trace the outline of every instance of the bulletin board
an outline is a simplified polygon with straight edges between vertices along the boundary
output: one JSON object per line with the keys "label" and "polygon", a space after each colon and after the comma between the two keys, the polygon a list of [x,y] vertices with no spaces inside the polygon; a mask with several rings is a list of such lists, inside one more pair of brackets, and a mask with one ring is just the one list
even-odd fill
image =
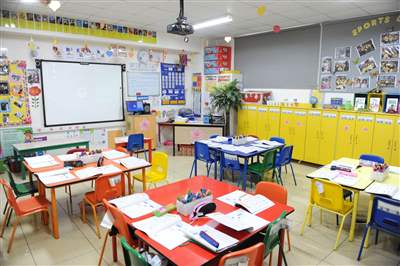
{"label": "bulletin board", "polygon": [[169,64],[161,63],[161,94],[162,92],[161,103],[163,105],[186,105],[185,94],[185,68],[183,65],[175,64]]}
{"label": "bulletin board", "polygon": [[160,72],[127,72],[127,88],[129,97],[140,96],[156,96],[160,95]]}
{"label": "bulletin board", "polygon": [[29,106],[29,99],[26,87],[26,62],[21,60],[13,61],[4,60],[0,62],[0,127],[17,126],[31,124],[31,118]]}

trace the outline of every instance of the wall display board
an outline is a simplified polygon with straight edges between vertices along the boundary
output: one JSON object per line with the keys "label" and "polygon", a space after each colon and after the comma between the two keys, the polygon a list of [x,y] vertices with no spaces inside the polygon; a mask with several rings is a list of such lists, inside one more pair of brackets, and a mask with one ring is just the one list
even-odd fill
{"label": "wall display board", "polygon": [[399,50],[400,44],[399,40],[400,20],[400,15],[396,13],[384,15],[375,16],[342,22],[326,23],[322,24],[320,71],[319,69],[321,91],[349,92],[354,93],[364,93],[376,88],[382,89],[384,93],[391,93],[398,92],[399,84]]}
{"label": "wall display board", "polygon": [[160,72],[127,72],[127,89],[129,97],[142,96],[156,96],[160,95]]}
{"label": "wall display board", "polygon": [[32,129],[29,127],[20,127],[16,128],[12,128],[2,129],[0,131],[0,158],[4,158],[13,155],[13,149],[12,145],[14,144],[21,143],[32,140]]}
{"label": "wall display board", "polygon": [[21,60],[13,61],[4,60],[0,62],[0,127],[26,125],[31,123],[31,118],[29,104],[29,99],[26,87],[26,62]]}
{"label": "wall display board", "polygon": [[89,63],[72,62],[64,61],[40,60],[37,61],[41,68],[42,92],[44,120],[44,127],[97,123],[124,121],[123,102],[123,65],[117,64]]}
{"label": "wall display board", "polygon": [[193,103],[193,111],[195,116],[200,117],[201,115],[201,104],[202,84],[202,77],[201,73],[193,73],[192,76],[192,83]]}
{"label": "wall display board", "polygon": [[29,29],[67,33],[85,35],[108,38],[124,40],[138,41],[146,43],[157,43],[157,33],[154,31],[124,26],[125,25],[108,24],[98,21],[90,21],[82,19],[62,17],[60,16],[36,14],[33,13],[17,12],[5,10],[1,10],[0,17],[0,26],[15,28]]}
{"label": "wall display board", "polygon": [[181,65],[177,64],[171,64],[161,63],[161,88],[162,94],[161,101],[162,105],[186,105],[185,94],[185,67]]}

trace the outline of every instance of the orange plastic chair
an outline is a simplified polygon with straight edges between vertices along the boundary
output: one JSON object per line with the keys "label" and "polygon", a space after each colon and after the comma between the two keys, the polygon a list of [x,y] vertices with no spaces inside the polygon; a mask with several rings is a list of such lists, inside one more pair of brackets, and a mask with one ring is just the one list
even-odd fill
{"label": "orange plastic chair", "polygon": [[304,220],[301,230],[300,235],[303,235],[306,222],[311,227],[312,213],[313,207],[317,207],[321,209],[320,216],[320,221],[322,224],[322,210],[328,211],[338,215],[342,217],[342,220],[338,232],[334,248],[335,251],[339,244],[340,237],[346,217],[352,212],[353,208],[353,202],[348,201],[343,199],[343,195],[344,189],[340,185],[327,180],[315,178],[311,180],[311,192],[310,199]]}
{"label": "orange plastic chair", "polygon": [[115,147],[115,150],[129,154],[128,150],[125,148],[120,146],[116,146],[118,147]]}
{"label": "orange plastic chair", "polygon": [[242,261],[244,265],[255,266],[263,266],[264,252],[265,247],[264,243],[259,243],[254,245],[248,248],[233,252],[227,254],[223,256],[220,260],[218,265],[220,266],[231,265],[241,265]]}
{"label": "orange plastic chair", "polygon": [[[103,199],[102,201],[104,206],[105,206],[106,211],[110,213],[114,220],[113,223],[113,227],[118,231],[117,235],[124,238],[129,245],[133,247],[137,247],[137,242],[133,240],[133,239],[129,230],[128,224],[125,220],[124,214],[116,207],[110,203],[107,199]],[[101,265],[102,259],[104,255],[105,250],[108,237],[110,233],[110,229],[109,231],[106,235],[101,251],[98,265]],[[115,261],[118,258],[114,258]]]}
{"label": "orange plastic chair", "polygon": [[3,237],[4,232],[7,220],[9,215],[11,215],[10,209],[12,208],[16,216],[13,226],[12,232],[9,241],[8,246],[7,253],[10,253],[12,247],[15,234],[17,227],[20,222],[21,218],[40,212],[45,212],[45,217],[44,221],[47,226],[48,222],[48,206],[49,202],[47,201],[45,197],[37,196],[24,199],[17,201],[12,189],[9,185],[4,179],[0,179],[0,183],[3,187],[6,194],[7,201],[10,206],[7,211],[3,219],[0,237]]}
{"label": "orange plastic chair", "polygon": [[[281,203],[286,205],[287,203],[288,194],[287,189],[283,186],[276,183],[263,181],[258,183],[257,182],[255,194],[260,194],[275,202]],[[288,249],[290,252],[291,248],[291,244],[289,232],[290,231],[286,230],[287,239],[288,243]],[[270,264],[271,266],[272,260],[272,253],[270,253],[269,265]]]}
{"label": "orange plastic chair", "polygon": [[96,233],[99,238],[101,238],[99,221],[97,216],[96,207],[103,206],[102,199],[112,199],[117,198],[122,196],[122,181],[121,176],[113,176],[105,175],[101,176],[95,180],[95,190],[85,193],[84,197],[81,203],[81,209],[82,219],[84,223],[87,223],[85,206],[86,204],[90,205],[93,211],[93,216],[94,222],[96,226]]}

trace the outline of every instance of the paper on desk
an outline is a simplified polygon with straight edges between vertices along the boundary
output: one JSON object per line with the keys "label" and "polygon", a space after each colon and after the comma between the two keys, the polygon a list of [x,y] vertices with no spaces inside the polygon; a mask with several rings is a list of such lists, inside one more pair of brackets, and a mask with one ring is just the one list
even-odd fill
{"label": "paper on desk", "polygon": [[123,152],[118,151],[114,149],[113,150],[105,151],[102,152],[103,156],[106,158],[111,160],[121,158],[126,156],[129,155]]}
{"label": "paper on desk", "polygon": [[395,185],[384,184],[377,182],[375,182],[373,183],[365,189],[365,192],[369,193],[374,194],[386,195],[392,197],[398,192],[398,187],[394,186]]}
{"label": "paper on desk", "polygon": [[65,168],[63,168],[61,169],[53,170],[44,172],[36,173],[36,175],[40,178],[46,178],[46,177],[58,175],[63,174],[69,173],[69,169]]}
{"label": "paper on desk", "polygon": [[119,208],[121,209],[126,207],[132,204],[136,204],[136,203],[141,201],[148,200],[149,198],[149,196],[145,193],[136,193],[130,195],[110,200],[110,202],[114,204]]}
{"label": "paper on desk", "polygon": [[151,164],[147,161],[146,160],[135,157],[129,157],[121,159],[115,160],[113,161],[122,165],[128,169],[131,169],[142,168],[150,165]]}
{"label": "paper on desk", "polygon": [[117,167],[113,165],[104,165],[106,166],[97,167],[97,171],[102,174],[104,175],[113,174],[115,173],[116,174],[121,172],[121,170]]}
{"label": "paper on desk", "polygon": [[249,136],[247,137],[246,138],[247,143],[248,142],[256,141],[259,139],[254,137]]}
{"label": "paper on desk", "polygon": [[79,157],[79,153],[72,153],[74,154],[70,154],[58,155],[57,157],[58,159],[64,162],[67,161],[73,161],[78,159]]}
{"label": "paper on desk", "polygon": [[219,147],[223,150],[230,151],[237,151],[237,147],[239,146],[230,145],[232,144],[223,144]]}
{"label": "paper on desk", "polygon": [[266,226],[269,222],[261,218],[242,209],[238,209],[227,214],[223,214],[218,212],[211,213],[206,216],[220,223],[237,231],[247,230],[251,232],[259,229]]}
{"label": "paper on desk", "polygon": [[226,137],[221,136],[217,136],[217,137],[210,139],[211,141],[216,142],[227,142],[228,140],[228,138]]}
{"label": "paper on desk", "polygon": [[307,175],[308,177],[312,178],[316,178],[332,180],[338,176],[339,174],[339,172],[335,170],[334,171],[330,170],[330,168],[323,167]]}
{"label": "paper on desk", "polygon": [[265,144],[259,143],[255,143],[257,144],[252,144],[252,146],[253,146],[265,149],[270,149],[274,146],[270,146]]}
{"label": "paper on desk", "polygon": [[261,144],[262,144],[274,147],[277,146],[281,146],[282,144],[282,143],[275,141],[263,140],[259,140],[254,143]]}
{"label": "paper on desk", "polygon": [[78,178],[82,179],[95,176],[98,175],[102,174],[101,173],[97,167],[87,167],[82,169],[81,169],[74,172],[74,173]]}
{"label": "paper on desk", "polygon": [[252,153],[257,152],[258,148],[257,147],[247,146],[237,146],[237,150],[236,148],[237,151],[245,154],[249,154]]}
{"label": "paper on desk", "polygon": [[39,168],[52,166],[60,164],[52,157],[53,156],[47,154],[47,155],[38,156],[34,157],[27,157],[23,159],[28,163],[28,164],[30,167],[35,168]]}
{"label": "paper on desk", "polygon": [[60,182],[64,182],[73,179],[77,178],[76,177],[70,173],[62,173],[64,174],[53,175],[49,176],[39,177],[40,181],[45,184],[51,184]]}
{"label": "paper on desk", "polygon": [[357,176],[346,175],[341,173],[339,173],[332,181],[341,185],[348,186],[353,186],[357,183],[358,179]]}
{"label": "paper on desk", "polygon": [[400,167],[393,166],[389,166],[389,169],[388,169],[390,173],[396,174],[400,175]]}
{"label": "paper on desk", "polygon": [[229,205],[234,206],[235,206],[236,202],[243,196],[247,194],[247,193],[240,190],[237,190],[230,193],[224,195],[217,198],[218,200],[223,202]]}

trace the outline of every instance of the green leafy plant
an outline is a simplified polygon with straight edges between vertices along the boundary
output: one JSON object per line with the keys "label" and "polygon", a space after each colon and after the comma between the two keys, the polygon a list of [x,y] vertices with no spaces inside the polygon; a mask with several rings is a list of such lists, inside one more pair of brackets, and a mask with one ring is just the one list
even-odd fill
{"label": "green leafy plant", "polygon": [[225,125],[226,129],[225,131],[228,136],[230,134],[228,124],[232,109],[236,111],[241,107],[242,101],[243,96],[238,86],[238,82],[236,79],[224,85],[214,87],[210,93],[211,103],[212,106],[219,111],[224,111]]}

